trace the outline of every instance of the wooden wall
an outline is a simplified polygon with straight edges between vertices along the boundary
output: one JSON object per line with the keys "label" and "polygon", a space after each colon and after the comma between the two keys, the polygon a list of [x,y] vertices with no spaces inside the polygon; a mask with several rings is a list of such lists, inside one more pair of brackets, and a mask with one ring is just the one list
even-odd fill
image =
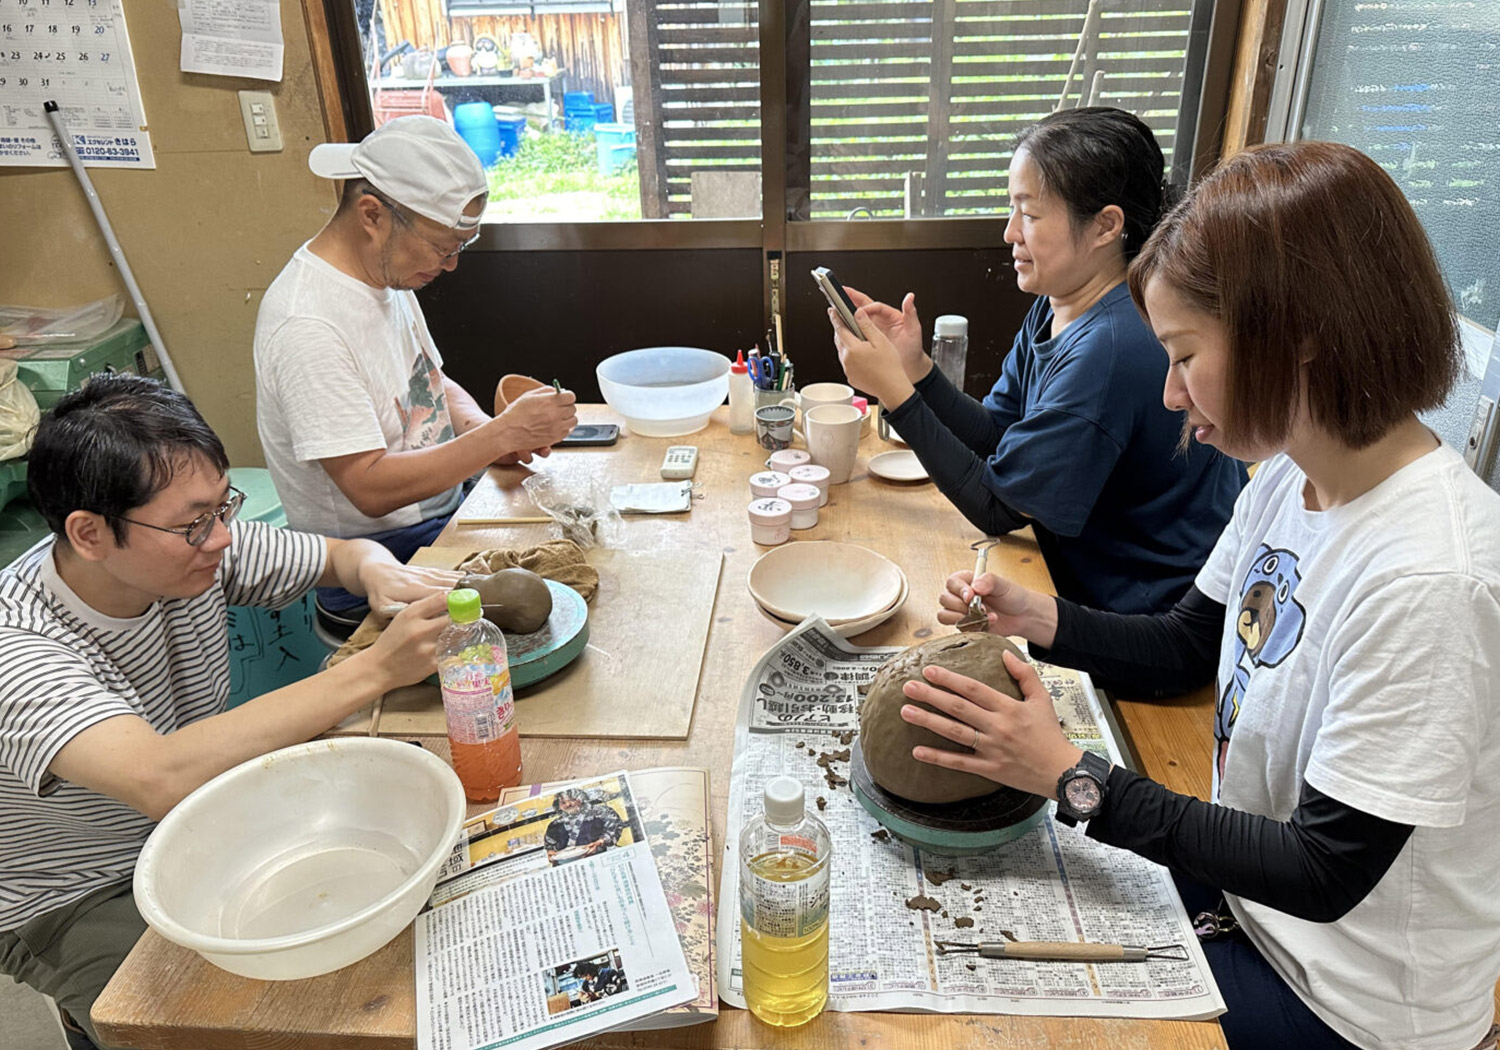
{"label": "wooden wall", "polygon": [[612,13],[547,14],[536,17],[510,16],[462,16],[449,19],[444,13],[442,0],[379,0],[388,48],[407,40],[416,47],[437,49],[459,41],[471,44],[479,35],[488,34],[505,47],[512,32],[527,31],[537,39],[545,55],[554,56],[566,71],[565,90],[593,90],[597,102],[614,102],[614,87],[624,82],[625,68],[619,19]]}
{"label": "wooden wall", "polygon": [[[334,185],[312,175],[305,162],[312,146],[324,140],[325,127],[309,49],[307,23],[300,0],[281,0],[286,70],[281,84],[179,72],[180,31],[175,5],[126,0],[126,16],[157,164],[156,170],[89,169],[93,181],[189,394],[223,439],[234,465],[262,464],[255,424],[252,336],[261,294],[299,244],[317,231],[335,205]],[[48,307],[83,303],[124,289],[73,172],[67,168],[0,168],[0,301]],[[285,144],[282,153],[250,154],[235,94],[240,89],[268,90],[274,95]]]}

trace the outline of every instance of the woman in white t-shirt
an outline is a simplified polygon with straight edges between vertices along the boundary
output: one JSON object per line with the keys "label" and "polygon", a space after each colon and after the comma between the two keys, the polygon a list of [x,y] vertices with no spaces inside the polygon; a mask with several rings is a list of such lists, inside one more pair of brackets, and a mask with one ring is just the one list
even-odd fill
{"label": "woman in white t-shirt", "polygon": [[1429,243],[1397,184],[1370,158],[1339,144],[1309,142],[1253,148],[1227,161],[1162,222],[1129,272],[1130,287],[1171,361],[1163,400],[1186,417],[1184,441],[1197,440],[1241,459],[1263,461],[1195,585],[1173,610],[1161,616],[1122,616],[1085,609],[993,577],[951,576],[939,619],[955,623],[976,591],[985,599],[994,633],[1027,637],[1037,657],[1103,675],[1146,693],[1218,666],[1213,803],[1192,799],[1077,749],[1061,734],[1045,690],[1025,664],[1006,658],[1030,702],[1015,702],[983,684],[933,668],[909,688],[904,717],[966,747],[915,749],[914,757],[1059,799],[1059,818],[1088,820],[1088,835],[1171,866],[1190,906],[1205,893],[1205,923],[1222,934],[1203,945],[1229,1009],[1221,1020],[1232,1050],[1341,1047],[1461,1050],[1495,1044],[1493,991],[1500,972],[1500,588],[1500,500],[1415,415],[1443,403],[1460,369],[1456,319]]}

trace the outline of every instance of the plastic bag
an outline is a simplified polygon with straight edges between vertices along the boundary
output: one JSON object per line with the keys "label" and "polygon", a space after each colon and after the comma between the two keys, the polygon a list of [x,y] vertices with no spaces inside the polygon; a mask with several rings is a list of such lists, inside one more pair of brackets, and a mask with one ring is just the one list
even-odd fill
{"label": "plastic bag", "polygon": [[571,540],[586,549],[597,546],[617,546],[623,536],[623,522],[618,511],[611,504],[606,483],[561,469],[552,469],[529,476],[521,483],[536,505],[557,523],[562,538]]}
{"label": "plastic bag", "polygon": [[18,379],[18,364],[14,360],[0,359],[0,461],[19,458],[28,454],[40,417],[40,411],[32,391]]}
{"label": "plastic bag", "polygon": [[19,345],[83,342],[97,337],[117,322],[123,314],[123,299],[118,293],[90,303],[57,309],[20,306],[0,305],[0,335],[10,336]]}

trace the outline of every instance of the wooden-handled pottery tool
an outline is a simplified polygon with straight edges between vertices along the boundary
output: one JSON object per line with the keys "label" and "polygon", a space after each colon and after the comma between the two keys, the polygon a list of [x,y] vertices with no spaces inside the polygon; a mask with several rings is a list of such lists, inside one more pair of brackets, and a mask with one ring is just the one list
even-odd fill
{"label": "wooden-handled pottery tool", "polygon": [[[971,600],[967,614],[954,625],[959,632],[968,633],[982,633],[988,629],[988,616],[981,597],[976,593]],[[971,544],[971,549],[976,550],[977,555],[972,579],[976,579],[986,571],[988,551],[1000,541],[987,538]]]}

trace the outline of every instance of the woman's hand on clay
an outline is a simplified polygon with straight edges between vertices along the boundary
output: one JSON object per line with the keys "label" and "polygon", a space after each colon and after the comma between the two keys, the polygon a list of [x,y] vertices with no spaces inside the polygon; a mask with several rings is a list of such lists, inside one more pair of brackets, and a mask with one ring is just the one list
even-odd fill
{"label": "woman's hand on clay", "polygon": [[933,665],[923,668],[924,681],[909,681],[904,688],[905,696],[934,708],[932,712],[914,704],[903,705],[900,716],[907,722],[927,729],[970,750],[951,751],[921,745],[913,749],[913,758],[936,766],[978,774],[995,782],[1053,799],[1059,776],[1078,762],[1081,752],[1063,735],[1050,695],[1034,670],[1027,662],[1008,652],[1004,656],[1006,666],[1020,686],[1025,700],[1016,700],[979,681]]}
{"label": "woman's hand on clay", "polygon": [[924,350],[922,326],[915,305],[914,293],[907,293],[899,310],[873,299],[856,289],[846,286],[845,289],[859,312],[861,326],[868,334],[872,327],[884,334],[896,350],[908,380],[914,384],[927,375],[934,364]]}
{"label": "woman's hand on clay", "polygon": [[938,622],[953,626],[967,615],[971,600],[977,595],[981,598],[988,620],[988,632],[1004,636],[1019,636],[1046,648],[1053,643],[1056,627],[1056,601],[1050,596],[1038,593],[994,573],[986,573],[975,579],[971,570],[962,570],[951,574],[939,599],[941,608],[937,616]]}

